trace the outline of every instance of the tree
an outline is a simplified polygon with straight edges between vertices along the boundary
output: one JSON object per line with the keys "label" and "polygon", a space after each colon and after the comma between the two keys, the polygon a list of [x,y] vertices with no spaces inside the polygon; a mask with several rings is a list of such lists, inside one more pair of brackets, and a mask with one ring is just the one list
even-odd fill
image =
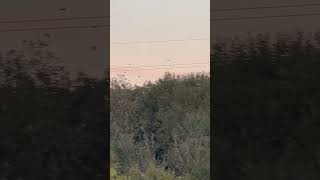
{"label": "tree", "polygon": [[98,179],[105,176],[107,161],[103,158],[106,154],[106,132],[108,116],[106,109],[105,95],[107,87],[105,80],[95,79],[90,78],[80,73],[79,78],[75,80],[71,79],[68,72],[49,49],[45,43],[38,41],[34,42],[25,40],[26,50],[11,50],[0,57],[0,105],[1,109],[0,118],[1,129],[0,134],[0,148],[1,154],[0,163],[5,165],[0,177],[10,179],[22,178],[29,179]]}

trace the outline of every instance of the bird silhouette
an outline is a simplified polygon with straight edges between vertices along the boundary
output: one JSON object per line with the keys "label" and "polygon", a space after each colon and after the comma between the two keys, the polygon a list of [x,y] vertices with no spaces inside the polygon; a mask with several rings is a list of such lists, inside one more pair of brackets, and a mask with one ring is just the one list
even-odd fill
{"label": "bird silhouette", "polygon": [[60,8],[59,11],[65,11],[63,12],[67,11],[67,8]]}
{"label": "bird silhouette", "polygon": [[92,46],[91,49],[93,51],[94,51],[98,48],[96,46]]}
{"label": "bird silhouette", "polygon": [[45,33],[44,36],[48,38],[52,37],[51,36],[49,33]]}
{"label": "bird silhouette", "polygon": [[43,47],[47,47],[49,45],[46,43],[41,42],[41,43],[38,44]]}

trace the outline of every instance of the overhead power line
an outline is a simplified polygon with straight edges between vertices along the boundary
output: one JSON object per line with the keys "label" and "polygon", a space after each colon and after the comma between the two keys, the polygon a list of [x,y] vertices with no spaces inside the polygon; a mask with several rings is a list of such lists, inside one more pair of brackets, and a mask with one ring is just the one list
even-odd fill
{"label": "overhead power line", "polygon": [[87,25],[71,26],[66,26],[54,27],[50,27],[28,28],[22,28],[10,29],[6,29],[0,30],[0,32],[18,32],[33,31],[50,30],[59,30],[74,29],[78,29],[99,28],[103,28],[108,27],[111,25],[103,24],[101,25]]}
{"label": "overhead power line", "polygon": [[62,18],[58,18],[42,19],[34,19],[18,20],[1,21],[0,20],[0,24],[5,24],[18,23],[22,23],[39,22],[48,22],[61,21],[78,20],[95,19],[104,19],[110,17],[108,16],[86,16],[84,17],[76,17]]}
{"label": "overhead power line", "polygon": [[272,6],[264,6],[252,7],[236,8],[217,9],[214,9],[210,11],[216,12],[231,11],[244,10],[248,10],[263,9],[267,9],[284,8],[288,8],[301,7],[316,6],[320,6],[320,3],[314,3],[310,4],[304,4],[288,5]]}
{"label": "overhead power line", "polygon": [[[126,72],[130,71],[134,71],[149,70],[155,70],[160,69],[158,70],[165,69],[169,69],[167,68],[150,68],[146,69],[134,69],[120,70],[115,70],[118,71],[125,71]],[[172,67],[172,69],[182,69],[193,68],[208,67],[210,66],[188,66],[186,67]]]}
{"label": "overhead power line", "polygon": [[158,43],[174,42],[192,41],[196,41],[209,40],[208,38],[195,38],[193,39],[188,39],[190,40],[183,39],[185,40],[181,39],[177,39],[165,40],[160,40],[148,41],[132,42],[114,42],[110,44],[113,44],[118,45],[133,44],[143,44]]}
{"label": "overhead power line", "polygon": [[112,69],[116,70],[121,69],[127,69],[132,68],[130,69],[139,68],[156,67],[169,66],[173,67],[171,66],[186,65],[194,65],[199,64],[197,65],[202,64],[202,65],[205,64],[209,64],[209,62],[205,63],[195,63],[181,64],[177,64],[165,65],[161,65],[145,66],[133,66],[135,67],[130,66],[126,66],[120,67],[122,66],[118,66],[115,68],[109,68]]}
{"label": "overhead power line", "polygon": [[320,14],[320,13],[312,13],[308,14],[298,14],[282,15],[265,16],[259,16],[247,17],[243,17],[227,18],[214,18],[209,21],[226,21],[239,20],[243,20],[258,19],[262,19],[279,18],[296,17],[313,16],[319,16]]}

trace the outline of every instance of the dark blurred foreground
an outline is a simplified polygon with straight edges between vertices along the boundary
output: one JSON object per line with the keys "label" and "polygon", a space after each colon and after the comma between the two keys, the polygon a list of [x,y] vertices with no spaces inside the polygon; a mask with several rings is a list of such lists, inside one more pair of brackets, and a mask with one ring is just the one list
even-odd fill
{"label": "dark blurred foreground", "polygon": [[272,179],[277,180],[320,179],[320,72],[320,32],[311,34],[299,33],[293,35],[279,34],[275,36],[266,34],[235,40],[231,42],[215,44],[211,62],[211,71],[213,71],[212,86],[212,108],[213,127],[212,131],[213,137],[213,161],[211,165],[214,169],[213,178],[227,180],[250,180],[268,180]]}
{"label": "dark blurred foreground", "polygon": [[85,180],[92,179],[107,179],[107,132],[108,118],[106,96],[108,88],[106,80],[100,80],[91,78],[80,72],[76,78],[71,79],[69,74],[53,53],[48,50],[47,45],[42,42],[29,42],[25,41],[26,49],[20,50],[11,50],[0,54],[0,179],[7,179],[46,180],[81,179]]}

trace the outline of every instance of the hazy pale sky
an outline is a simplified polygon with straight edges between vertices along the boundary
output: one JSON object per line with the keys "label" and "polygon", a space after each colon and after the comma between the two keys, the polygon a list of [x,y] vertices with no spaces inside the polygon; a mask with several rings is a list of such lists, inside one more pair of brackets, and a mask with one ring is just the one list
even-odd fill
{"label": "hazy pale sky", "polygon": [[[97,29],[75,29],[53,30],[28,31],[20,32],[0,32],[0,51],[4,51],[8,49],[21,47],[21,40],[44,40],[48,42],[49,46],[48,48],[64,61],[66,69],[72,72],[84,72],[94,77],[102,77],[109,61],[108,44],[108,28],[101,28]],[[67,0],[30,0],[26,1],[16,0],[2,0],[0,3],[0,10],[1,14],[0,21],[8,21],[32,19],[42,19],[65,18],[91,16],[103,16],[108,15],[110,9],[106,0],[93,0],[89,1]],[[27,28],[52,27],[71,26],[103,24],[108,24],[107,19],[102,19],[98,20],[76,20],[56,22],[17,23],[8,24],[4,23],[0,23],[0,30]],[[49,33],[52,35],[50,39],[43,37],[44,33]],[[98,48],[94,51],[90,50],[92,46],[96,46]],[[63,12],[59,10],[61,8],[66,8],[67,10]]]}
{"label": "hazy pale sky", "polygon": [[[275,18],[257,19],[237,20],[219,21],[215,21],[211,22],[211,38],[217,38],[228,37],[236,35],[242,35],[248,32],[254,33],[273,32],[282,32],[282,33],[298,31],[312,31],[320,29],[320,23],[317,23],[320,17],[320,14],[315,16],[303,16]],[[294,15],[303,14],[312,14],[319,13],[320,7],[319,5],[315,5],[311,6],[305,6],[285,8],[263,9],[241,10],[233,11],[215,12],[215,15],[211,14],[212,18],[229,18],[264,16]],[[247,0],[215,0],[210,4],[212,10],[215,9],[244,8],[250,7],[273,6],[300,5],[305,4],[314,4],[319,3],[319,0]]]}
{"label": "hazy pale sky", "polygon": [[[117,76],[117,74],[125,74],[129,80],[135,83],[140,84],[147,80],[155,80],[161,76],[165,71],[170,71],[179,74],[191,72],[209,71],[210,37],[210,0],[202,0],[198,1],[192,0],[134,0],[111,0],[111,76]],[[169,40],[186,40],[184,41],[174,41],[155,43],[139,43],[117,44],[118,43],[134,42],[157,41],[166,41]],[[138,69],[130,68],[135,66],[141,66]],[[151,67],[141,67],[142,66],[153,66]],[[117,68],[122,67],[129,67],[129,68]]]}
{"label": "hazy pale sky", "polygon": [[[16,0],[2,0],[0,4],[1,21],[46,18],[54,18],[108,15],[111,9],[111,52],[110,56],[112,68],[119,66],[151,66],[177,64],[204,63],[193,65],[180,65],[175,67],[205,66],[207,67],[181,68],[173,68],[166,65],[167,69],[155,69],[149,70],[129,71],[125,72],[130,80],[140,83],[149,80],[157,79],[165,70],[169,70],[179,73],[195,71],[209,70],[209,66],[204,64],[209,60],[209,40],[192,41],[191,38],[210,38],[227,36],[227,37],[248,32],[288,32],[296,30],[312,31],[320,28],[320,23],[317,23],[320,16],[313,16],[248,20],[212,22],[210,27],[210,7],[213,9],[283,5],[320,3],[316,0],[215,0],[210,3],[211,0],[111,0],[111,8],[108,7],[108,1],[104,0],[81,1],[75,0],[30,0],[26,1]],[[109,31],[105,29],[76,29],[72,30],[58,30],[0,33],[0,51],[20,46],[23,39],[35,40],[44,39],[48,41],[50,49],[63,59],[66,64],[66,68],[72,71],[82,71],[94,76],[101,76],[109,61],[108,45],[109,41],[107,39]],[[319,13],[320,6],[312,6],[308,7],[302,7],[243,11],[225,12],[216,13],[216,18],[278,15],[312,13]],[[90,21],[84,20],[82,21],[70,21],[55,23],[32,23],[0,24],[0,29],[62,26],[94,24],[104,24],[105,20]],[[187,41],[175,42],[139,44],[112,44],[119,42],[152,41],[163,41],[171,39]],[[111,75],[122,73],[127,69],[120,69],[111,69]],[[44,32],[52,35],[51,39],[45,39]],[[66,13],[58,10],[63,7],[67,8]],[[97,46],[96,51],[91,51],[90,46]],[[210,36],[210,28],[212,31]]]}

